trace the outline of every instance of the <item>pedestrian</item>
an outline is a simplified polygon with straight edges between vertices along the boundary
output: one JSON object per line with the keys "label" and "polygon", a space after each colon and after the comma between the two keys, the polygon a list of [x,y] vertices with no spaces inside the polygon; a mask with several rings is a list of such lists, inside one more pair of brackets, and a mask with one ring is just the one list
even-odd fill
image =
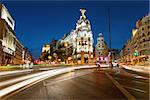
{"label": "pedestrian", "polygon": [[117,62],[117,66],[116,64],[115,69],[116,73],[114,74],[119,74],[120,73],[119,64]]}
{"label": "pedestrian", "polygon": [[100,66],[100,61],[98,61],[100,60],[96,61],[97,70],[99,70]]}

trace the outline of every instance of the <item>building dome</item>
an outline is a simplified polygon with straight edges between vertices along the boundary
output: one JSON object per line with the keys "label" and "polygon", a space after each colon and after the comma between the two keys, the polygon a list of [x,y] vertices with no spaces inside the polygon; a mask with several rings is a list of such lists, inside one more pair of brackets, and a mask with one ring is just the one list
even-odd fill
{"label": "building dome", "polygon": [[98,36],[100,37],[103,37],[103,34],[101,33],[100,32]]}

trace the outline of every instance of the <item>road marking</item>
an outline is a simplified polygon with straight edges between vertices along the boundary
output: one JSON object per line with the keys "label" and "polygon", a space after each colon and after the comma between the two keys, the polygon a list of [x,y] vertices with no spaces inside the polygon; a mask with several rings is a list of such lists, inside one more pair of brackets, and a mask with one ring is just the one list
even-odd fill
{"label": "road marking", "polygon": [[136,100],[134,96],[133,96],[125,89],[121,86],[119,82],[118,82],[114,79],[113,79],[112,75],[111,77],[108,73],[105,73],[107,76],[114,84],[126,97],[130,100]]}
{"label": "road marking", "polygon": [[123,85],[124,88],[132,89],[133,90],[144,93],[148,93],[146,91],[135,88],[130,87],[126,86]]}
{"label": "road marking", "polygon": [[150,80],[150,78],[137,75],[133,77],[143,79]]}

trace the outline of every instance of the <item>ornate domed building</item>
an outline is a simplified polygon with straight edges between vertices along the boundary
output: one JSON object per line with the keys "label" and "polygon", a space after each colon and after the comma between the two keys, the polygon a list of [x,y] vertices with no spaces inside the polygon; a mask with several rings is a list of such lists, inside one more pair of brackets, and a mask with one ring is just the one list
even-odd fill
{"label": "ornate domed building", "polygon": [[78,60],[78,63],[84,64],[86,63],[90,63],[91,58],[93,58],[93,36],[90,23],[88,19],[86,18],[85,14],[86,10],[84,9],[80,9],[81,13],[80,19],[77,21],[76,26],[74,39],[75,41],[74,40],[75,45],[74,43],[74,47],[76,50],[76,56]]}
{"label": "ornate domed building", "polygon": [[87,64],[88,62],[88,64],[92,63],[93,53],[93,36],[90,23],[88,19],[86,18],[85,14],[86,10],[84,9],[80,9],[81,13],[81,15],[78,21],[77,21],[75,29],[74,29],[69,33],[71,34],[66,35],[68,36],[64,38],[66,39],[60,39],[62,45],[63,43],[67,44],[67,48],[73,48],[72,57],[72,58],[74,61],[74,63],[83,64]]}
{"label": "ornate domed building", "polygon": [[99,58],[100,57],[106,57],[108,54],[108,50],[107,45],[105,41],[102,33],[99,33],[97,40],[97,43],[95,49],[95,56],[98,60]]}

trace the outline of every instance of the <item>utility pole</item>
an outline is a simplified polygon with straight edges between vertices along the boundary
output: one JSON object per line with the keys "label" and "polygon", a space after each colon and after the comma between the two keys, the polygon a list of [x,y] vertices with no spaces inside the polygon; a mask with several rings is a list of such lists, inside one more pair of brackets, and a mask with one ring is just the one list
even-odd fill
{"label": "utility pole", "polygon": [[110,9],[108,7],[108,31],[109,43],[110,46],[109,47],[110,59],[110,61],[109,61],[111,68],[112,66],[112,44],[110,31]]}

